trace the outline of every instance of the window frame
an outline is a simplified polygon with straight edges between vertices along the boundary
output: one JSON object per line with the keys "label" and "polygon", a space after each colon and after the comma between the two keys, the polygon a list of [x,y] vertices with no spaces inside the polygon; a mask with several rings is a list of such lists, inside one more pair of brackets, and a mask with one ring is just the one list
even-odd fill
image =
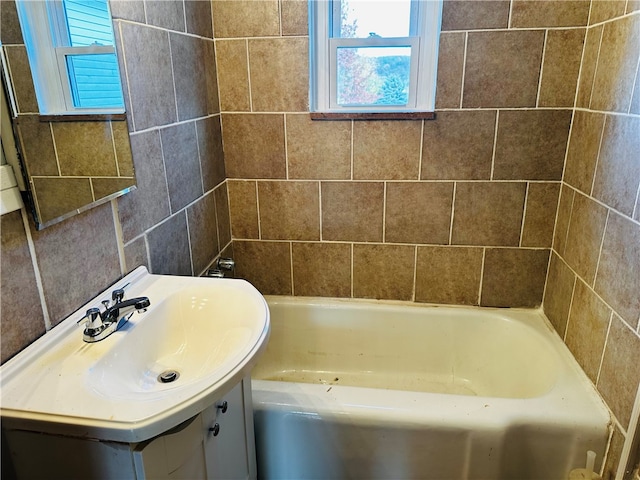
{"label": "window frame", "polygon": [[[309,0],[310,97],[309,101],[311,114],[317,114],[317,118],[324,118],[332,114],[345,114],[349,115],[364,114],[433,113],[435,109],[435,93],[438,51],[442,12],[442,0],[411,0],[410,37],[380,38],[337,38],[340,26],[339,21],[341,9],[341,0]],[[338,105],[337,100],[337,48],[344,47],[378,47],[411,46],[411,57],[409,99],[407,106],[387,105]]]}

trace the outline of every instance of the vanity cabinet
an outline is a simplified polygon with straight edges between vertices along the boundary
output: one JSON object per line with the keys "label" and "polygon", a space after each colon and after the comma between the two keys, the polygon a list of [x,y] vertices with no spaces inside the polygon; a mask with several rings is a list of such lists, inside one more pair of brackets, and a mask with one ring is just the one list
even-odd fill
{"label": "vanity cabinet", "polygon": [[250,378],[246,377],[229,392],[202,412],[165,433],[141,443],[132,444],[67,437],[23,431],[5,431],[18,479],[44,478],[49,479],[154,479],[181,480],[185,479],[230,480],[256,479],[256,465]]}

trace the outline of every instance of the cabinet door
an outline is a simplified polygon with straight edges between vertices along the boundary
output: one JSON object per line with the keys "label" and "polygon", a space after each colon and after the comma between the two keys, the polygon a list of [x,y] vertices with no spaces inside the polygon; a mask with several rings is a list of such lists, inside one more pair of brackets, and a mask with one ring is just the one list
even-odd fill
{"label": "cabinet door", "polygon": [[[245,408],[243,390],[243,382],[240,382],[232,391],[203,413],[204,425],[208,427],[208,434],[205,440],[205,451],[207,470],[207,479],[212,480],[241,480],[249,478],[250,474],[247,452],[247,431],[245,421]],[[225,401],[227,407],[224,413],[222,406]],[[215,428],[218,432],[211,431]],[[247,405],[250,410],[251,405]]]}

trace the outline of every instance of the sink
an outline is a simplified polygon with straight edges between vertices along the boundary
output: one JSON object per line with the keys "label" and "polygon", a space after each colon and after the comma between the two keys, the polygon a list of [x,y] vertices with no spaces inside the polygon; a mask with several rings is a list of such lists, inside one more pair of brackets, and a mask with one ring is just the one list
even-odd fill
{"label": "sink", "polygon": [[[252,285],[243,280],[184,277],[149,274],[145,267],[140,267],[63,321],[50,332],[0,367],[2,420],[4,427],[128,442],[138,442],[162,433],[199,413],[212,404],[248,374],[266,345],[269,332],[269,311],[264,298]],[[122,328],[98,343],[85,343],[82,339],[82,327],[77,325],[87,308],[98,305],[113,289],[125,287],[127,298],[146,296],[152,303],[145,313],[134,314]]]}

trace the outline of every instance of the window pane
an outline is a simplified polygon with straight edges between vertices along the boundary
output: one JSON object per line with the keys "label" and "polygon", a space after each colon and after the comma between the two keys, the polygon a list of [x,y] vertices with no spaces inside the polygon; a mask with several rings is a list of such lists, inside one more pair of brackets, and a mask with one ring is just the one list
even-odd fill
{"label": "window pane", "polygon": [[88,54],[84,55],[67,55],[66,60],[74,106],[78,108],[107,108],[122,107],[124,104],[117,62],[115,54]]}
{"label": "window pane", "polygon": [[337,52],[337,103],[342,106],[355,105],[396,105],[403,106],[408,103],[410,76],[411,47],[338,47]]}
{"label": "window pane", "polygon": [[111,19],[107,5],[107,0],[63,0],[64,12],[66,17],[69,37],[70,41],[70,46],[87,46],[95,44],[100,45],[114,45]]}
{"label": "window pane", "polygon": [[340,5],[340,22],[339,37],[344,38],[394,37],[410,37],[410,24],[411,0],[395,0],[391,1],[371,0],[341,0]]}

